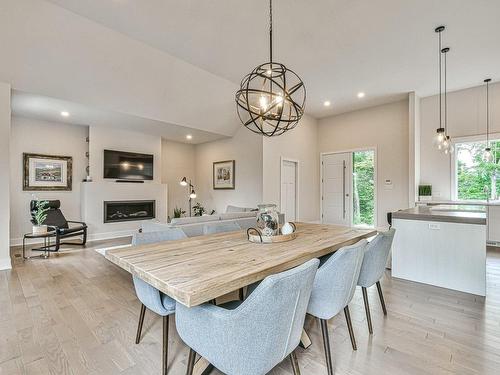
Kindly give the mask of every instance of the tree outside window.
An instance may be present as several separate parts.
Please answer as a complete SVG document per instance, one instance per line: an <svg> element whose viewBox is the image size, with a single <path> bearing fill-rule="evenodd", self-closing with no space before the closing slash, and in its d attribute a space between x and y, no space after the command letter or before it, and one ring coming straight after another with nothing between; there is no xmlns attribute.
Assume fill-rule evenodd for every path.
<svg viewBox="0 0 500 375"><path fill-rule="evenodd" d="M459 200L477 200L498 199L498 192L500 192L500 187L497 182L500 178L500 166L498 162L500 159L500 141L490 141L490 145L495 161L490 163L483 161L484 150L486 146L486 142L473 142L457 143L455 148L456 156L456 168L457 196Z"/></svg>
<svg viewBox="0 0 500 375"><path fill-rule="evenodd" d="M374 195L375 191L374 182L375 175L374 156L374 151L358 151L353 153L353 225L366 226L372 227L374 224Z"/></svg>

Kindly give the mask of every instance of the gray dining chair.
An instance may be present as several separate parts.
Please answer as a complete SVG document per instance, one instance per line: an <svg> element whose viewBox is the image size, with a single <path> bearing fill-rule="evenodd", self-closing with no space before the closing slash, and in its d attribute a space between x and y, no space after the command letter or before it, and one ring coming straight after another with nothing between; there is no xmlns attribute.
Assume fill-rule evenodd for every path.
<svg viewBox="0 0 500 375"><path fill-rule="evenodd" d="M340 311L344 310L353 350L357 350L352 323L348 306L354 294L357 283L367 241L362 240L353 245L344 247L338 250L320 266L317 272L307 312L309 314L320 319L326 362L329 375L333 375L333 369L328 331L328 320L337 315Z"/></svg>
<svg viewBox="0 0 500 375"><path fill-rule="evenodd" d="M166 375L168 366L168 348L169 316L175 313L176 307L176 301L158 290L135 275L133 275L133 281L137 297L142 302L135 343L139 345L146 309L146 308L163 317L163 338L162 361L162 374ZM156 243L187 238L184 232L178 228L174 228L155 232L138 233L134 234L132 240L132 245L140 245Z"/></svg>
<svg viewBox="0 0 500 375"><path fill-rule="evenodd" d="M241 230L241 228L239 224L235 222L225 222L221 223L213 223L205 224L203 228L203 234L206 235L226 232L237 231Z"/></svg>
<svg viewBox="0 0 500 375"><path fill-rule="evenodd" d="M387 311L380 283L380 280L383 276L389 256L396 229L392 228L385 232L381 232L367 245L357 284L362 287L362 291L368 327L369 333L373 333L372 323L367 291L368 288L376 284L384 316L387 315Z"/></svg>
<svg viewBox="0 0 500 375"><path fill-rule="evenodd" d="M188 308L178 303L176 315L176 323L178 334L191 349L188 361L187 375L192 375L196 353L202 356L223 373L233 375L258 375L267 373L289 355L294 375L300 374L297 358L294 351L299 344L310 294L319 260L313 259L293 269L267 277L252 292L245 301L235 301L219 306L208 304Z"/></svg>

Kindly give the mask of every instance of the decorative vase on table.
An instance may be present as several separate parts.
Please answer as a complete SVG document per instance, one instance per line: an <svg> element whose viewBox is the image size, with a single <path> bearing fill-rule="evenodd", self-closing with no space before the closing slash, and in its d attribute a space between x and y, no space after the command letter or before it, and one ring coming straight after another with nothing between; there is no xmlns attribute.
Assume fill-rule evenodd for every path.
<svg viewBox="0 0 500 375"><path fill-rule="evenodd" d="M48 232L48 228L47 225L33 225L32 230L32 234L35 235L43 235L47 233Z"/></svg>
<svg viewBox="0 0 500 375"><path fill-rule="evenodd" d="M262 231L262 235L270 237L278 234L279 226L279 213L275 204L261 204L263 205L258 205L259 211L257 218L257 227Z"/></svg>

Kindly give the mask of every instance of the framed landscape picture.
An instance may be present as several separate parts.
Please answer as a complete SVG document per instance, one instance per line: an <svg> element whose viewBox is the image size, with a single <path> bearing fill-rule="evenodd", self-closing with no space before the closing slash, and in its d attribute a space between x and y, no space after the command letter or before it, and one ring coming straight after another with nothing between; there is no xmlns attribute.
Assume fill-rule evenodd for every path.
<svg viewBox="0 0 500 375"><path fill-rule="evenodd" d="M217 190L220 189L235 189L235 160L229 160L227 161L213 162L213 189Z"/></svg>
<svg viewBox="0 0 500 375"><path fill-rule="evenodd" d="M43 155L27 153L23 153L23 191L68 191L72 190L72 157L66 156Z"/></svg>

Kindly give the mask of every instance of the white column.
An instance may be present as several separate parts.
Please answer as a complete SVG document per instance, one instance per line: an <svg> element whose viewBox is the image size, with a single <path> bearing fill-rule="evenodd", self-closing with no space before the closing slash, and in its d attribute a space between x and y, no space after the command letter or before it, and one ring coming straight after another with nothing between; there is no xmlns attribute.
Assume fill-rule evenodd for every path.
<svg viewBox="0 0 500 375"><path fill-rule="evenodd" d="M418 186L420 182L420 98L412 91L409 95L409 186L409 207L414 207L417 200L418 202Z"/></svg>
<svg viewBox="0 0 500 375"><path fill-rule="evenodd" d="M11 269L10 248L10 241L9 237L10 229L10 150L9 146L10 140L11 116L11 107L10 103L11 93L11 88L9 84L0 82L0 270Z"/></svg>

